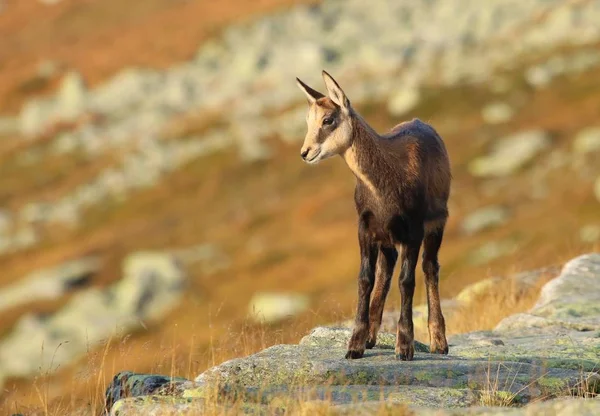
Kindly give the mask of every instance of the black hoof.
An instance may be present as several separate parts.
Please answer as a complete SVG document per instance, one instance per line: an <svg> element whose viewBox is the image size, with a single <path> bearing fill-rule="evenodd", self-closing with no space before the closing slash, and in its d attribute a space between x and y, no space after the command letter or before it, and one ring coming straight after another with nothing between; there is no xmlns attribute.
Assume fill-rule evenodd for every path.
<svg viewBox="0 0 600 416"><path fill-rule="evenodd" d="M364 352L360 351L352 350L348 350L345 356L346 359L359 359L363 357Z"/></svg>

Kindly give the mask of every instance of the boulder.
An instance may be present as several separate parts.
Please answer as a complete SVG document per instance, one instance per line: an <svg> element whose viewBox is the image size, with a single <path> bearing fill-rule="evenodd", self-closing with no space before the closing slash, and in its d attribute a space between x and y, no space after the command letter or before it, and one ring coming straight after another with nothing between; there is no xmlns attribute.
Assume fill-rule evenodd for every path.
<svg viewBox="0 0 600 416"><path fill-rule="evenodd" d="M56 116L58 119L67 121L74 120L86 111L87 99L87 89L85 83L81 74L75 71L71 71L66 74L63 79L56 96L57 115Z"/></svg>
<svg viewBox="0 0 600 416"><path fill-rule="evenodd" d="M405 115L416 107L420 100L420 93L419 89L413 86L404 86L391 93L387 106L389 113L393 116L401 116Z"/></svg>
<svg viewBox="0 0 600 416"><path fill-rule="evenodd" d="M483 118L486 123L491 124L499 124L504 123L510 120L514 114L514 109L507 104L503 102L494 102L487 105L483 108L481 113Z"/></svg>
<svg viewBox="0 0 600 416"><path fill-rule="evenodd" d="M590 224L585 226L580 229L579 234L581 241L588 243L594 243L600 241L600 225Z"/></svg>
<svg viewBox="0 0 600 416"><path fill-rule="evenodd" d="M495 241L489 241L480 245L471 251L467 256L469 262L474 265L486 264L487 263L514 252L518 247L518 242L511 238Z"/></svg>
<svg viewBox="0 0 600 416"><path fill-rule="evenodd" d="M53 116L53 110L54 104L51 100L33 99L26 102L22 107L19 116L19 129L22 136L27 137L33 137L43 133L49 121Z"/></svg>
<svg viewBox="0 0 600 416"><path fill-rule="evenodd" d="M85 257L79 259L63 263L53 267L33 272L17 282L9 286L3 288L0 292L0 312L23 304L42 300L55 299L76 288L86 285L89 281L92 275L98 271L100 267L100 262L98 258L94 257Z"/></svg>
<svg viewBox="0 0 600 416"><path fill-rule="evenodd" d="M464 234L471 235L487 229L495 227L506 223L510 215L508 209L504 207L496 205L481 208L470 214L462 221L461 228Z"/></svg>
<svg viewBox="0 0 600 416"><path fill-rule="evenodd" d="M393 348L396 335L382 332L374 349L366 351L363 359L349 360L343 358L352 329L337 327L319 327L314 329L296 345L276 345L244 358L236 358L209 369L192 381L151 375L136 375L126 372L117 375L106 391L107 410L113 415L140 414L155 411L171 414L200 411L209 399L226 409L234 402L239 412L249 414L283 411L282 404L293 400L323 402L342 414L369 414L375 409L410 409L419 414L510 414L515 415L542 414L580 414L594 414L599 408L587 400L572 398L576 396L593 396L600 391L600 336L600 254L587 254L566 263L558 276L543 287L539 300L531 310L505 318L493 331L478 331L449 337L449 355L429 354L425 345L415 342L415 359L409 362L396 360ZM527 283L535 282L543 273L519 274L519 279ZM558 399L545 402L549 397Z"/></svg>
<svg viewBox="0 0 600 416"><path fill-rule="evenodd" d="M252 319L257 322L272 323L278 322L303 312L309 307L309 299L305 295L292 293L265 293L256 293L252 298L249 305L249 313Z"/></svg>
<svg viewBox="0 0 600 416"><path fill-rule="evenodd" d="M47 316L28 314L22 317L8 335L0 340L0 382L6 377L18 377L31 376L42 371L52 371L78 358L91 348L114 336L119 336L143 328L159 320L169 311L177 306L181 297L186 276L172 256L157 252L140 252L129 255L124 262L123 279L104 289L92 288L76 293L63 308ZM77 284L77 280L70 280L71 284ZM79 265L79 270L84 269L83 265Z"/></svg>
<svg viewBox="0 0 600 416"><path fill-rule="evenodd" d="M584 154L596 152L600 152L600 127L589 127L578 132L574 140L573 145L573 151L577 154Z"/></svg>
<svg viewBox="0 0 600 416"><path fill-rule="evenodd" d="M469 164L469 170L472 175L479 177L498 177L507 176L517 171L532 161L535 157L549 146L550 142L550 138L548 134L541 130L529 130L512 135L498 140L494 145L491 152L488 155L477 158Z"/></svg>

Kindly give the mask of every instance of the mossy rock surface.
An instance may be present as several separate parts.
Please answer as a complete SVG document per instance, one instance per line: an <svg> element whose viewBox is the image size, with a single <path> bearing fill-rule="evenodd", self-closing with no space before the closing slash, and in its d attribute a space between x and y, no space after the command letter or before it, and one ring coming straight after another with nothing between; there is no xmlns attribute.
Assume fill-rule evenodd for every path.
<svg viewBox="0 0 600 416"><path fill-rule="evenodd" d="M333 414L372 414L382 411L389 414L484 415L527 415L600 414L600 399L584 400L572 396L598 397L600 390L600 287L600 253L578 257L566 264L559 276L544 287L538 303L530 311L507 318L491 331L480 331L451 337L449 355L430 354L425 344L415 342L415 358L410 362L396 360L394 352L395 334L382 332L374 349L366 351L363 358L351 361L344 358L351 329L342 327L319 327L314 329L296 345L276 345L244 358L233 359L206 371L193 380L122 372L117 375L107 390L107 407L113 415L154 414L197 414L206 411L204 399L225 412L234 411L238 414L289 414L294 403L328 403Z"/></svg>

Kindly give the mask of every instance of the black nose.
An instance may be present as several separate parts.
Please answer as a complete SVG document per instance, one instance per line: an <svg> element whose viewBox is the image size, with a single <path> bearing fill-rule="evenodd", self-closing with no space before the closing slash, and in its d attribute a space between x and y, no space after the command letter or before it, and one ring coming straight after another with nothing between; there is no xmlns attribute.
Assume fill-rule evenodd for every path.
<svg viewBox="0 0 600 416"><path fill-rule="evenodd" d="M308 154L310 150L311 149L306 149L308 150L301 151L301 157L304 159L306 159L306 157Z"/></svg>

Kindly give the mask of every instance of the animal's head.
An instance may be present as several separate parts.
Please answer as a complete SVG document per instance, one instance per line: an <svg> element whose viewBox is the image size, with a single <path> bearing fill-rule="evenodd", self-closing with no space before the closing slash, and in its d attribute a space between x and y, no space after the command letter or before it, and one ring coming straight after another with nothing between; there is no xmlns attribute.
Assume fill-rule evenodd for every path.
<svg viewBox="0 0 600 416"><path fill-rule="evenodd" d="M327 72L322 72L328 95L324 95L310 87L297 78L297 84L307 97L309 108L306 120L308 128L301 151L301 156L307 163L314 164L322 160L335 155L341 155L352 145L352 110L350 102L338 84Z"/></svg>

